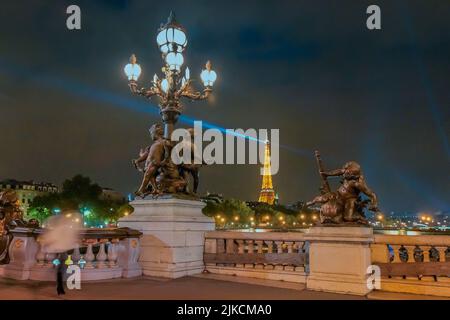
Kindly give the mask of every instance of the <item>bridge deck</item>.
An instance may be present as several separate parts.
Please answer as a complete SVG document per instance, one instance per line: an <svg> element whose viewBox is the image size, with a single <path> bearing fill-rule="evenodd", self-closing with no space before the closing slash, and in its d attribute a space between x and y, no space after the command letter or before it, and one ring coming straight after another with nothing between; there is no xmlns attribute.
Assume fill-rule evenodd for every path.
<svg viewBox="0 0 450 320"><path fill-rule="evenodd" d="M374 293L366 297L318 292L305 290L304 286L292 287L288 285L277 287L261 286L269 283L260 280L250 279L238 282L228 281L224 278L196 276L171 280L156 278L143 277L131 279L120 279L82 283L82 290L66 290L66 295L58 297L56 294L55 283L48 282L8 280L0 278L0 300L12 299L37 300L65 299L69 300L98 299L116 300L133 299L159 299L164 300L168 299L179 300L211 300L215 299L222 300L246 299L255 300L309 300L326 299L337 300L360 299L424 299L424 296L387 294L383 293Z"/></svg>

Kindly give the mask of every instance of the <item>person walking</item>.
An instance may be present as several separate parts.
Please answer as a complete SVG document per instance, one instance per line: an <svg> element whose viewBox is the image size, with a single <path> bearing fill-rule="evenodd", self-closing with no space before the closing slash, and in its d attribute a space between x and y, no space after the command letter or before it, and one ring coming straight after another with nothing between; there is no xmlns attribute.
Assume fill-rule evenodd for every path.
<svg viewBox="0 0 450 320"><path fill-rule="evenodd" d="M58 253L58 258L59 262L56 267L57 269L56 273L57 293L59 295L63 295L65 294L64 285L64 274L66 270L65 260L65 253L60 253L59 255Z"/></svg>

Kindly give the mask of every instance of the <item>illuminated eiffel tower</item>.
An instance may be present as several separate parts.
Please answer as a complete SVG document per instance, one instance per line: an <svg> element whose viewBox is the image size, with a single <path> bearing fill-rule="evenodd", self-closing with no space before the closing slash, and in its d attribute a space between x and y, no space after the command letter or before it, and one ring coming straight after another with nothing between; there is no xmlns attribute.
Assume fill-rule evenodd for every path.
<svg viewBox="0 0 450 320"><path fill-rule="evenodd" d="M270 144L267 140L265 147L264 159L263 176L262 185L258 201L270 204L274 204L276 197L275 191L274 191L272 182L271 167L270 148Z"/></svg>

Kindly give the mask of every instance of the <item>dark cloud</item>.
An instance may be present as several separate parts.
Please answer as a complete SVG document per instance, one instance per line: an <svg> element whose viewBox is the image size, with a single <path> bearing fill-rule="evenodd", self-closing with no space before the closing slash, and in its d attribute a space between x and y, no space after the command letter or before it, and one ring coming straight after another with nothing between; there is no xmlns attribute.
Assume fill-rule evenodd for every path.
<svg viewBox="0 0 450 320"><path fill-rule="evenodd" d="M445 1L377 1L382 10L382 31L369 32L365 27L367 1L41 1L4 1L0 11L0 123L3 146L0 161L0 177L58 181L79 172L89 175L102 184L128 193L134 190L139 178L129 161L140 147L148 143L147 127L158 119L155 112L142 113L132 106L143 101L129 95L122 69L131 53L136 53L143 68L142 80L147 83L162 64L154 41L156 29L172 9L176 11L178 19L189 31L189 46L186 56L192 74L196 76L207 59L211 59L219 75L214 103L186 104L186 115L228 128L279 128L281 135L281 169L273 181L283 203L309 198L315 194L319 183L312 151L319 148L328 167L335 167L350 159L361 161L369 184L378 192L383 210L450 210L449 159L450 108L449 103L450 5ZM256 200L260 184L259 167L246 166L211 166L202 171L201 189ZM82 15L82 31L68 31L65 27L65 8L73 2L81 6ZM131 103L119 103L123 97ZM150 103L147 110L154 110Z"/></svg>

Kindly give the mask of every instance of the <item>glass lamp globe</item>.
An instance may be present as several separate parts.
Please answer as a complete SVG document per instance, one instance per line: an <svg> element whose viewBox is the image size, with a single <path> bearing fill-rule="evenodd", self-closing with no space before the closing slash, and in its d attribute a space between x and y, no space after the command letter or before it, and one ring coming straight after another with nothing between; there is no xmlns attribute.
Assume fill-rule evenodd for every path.
<svg viewBox="0 0 450 320"><path fill-rule="evenodd" d="M161 89L166 93L168 92L169 86L168 81L167 79L163 79L161 82Z"/></svg>
<svg viewBox="0 0 450 320"><path fill-rule="evenodd" d="M168 54L170 52L176 52L180 53L184 51L187 45L187 39L186 34L184 29L181 25L176 22L174 13L171 11L168 21L164 26L160 28L157 37L157 43L161 52L164 54Z"/></svg>
<svg viewBox="0 0 450 320"><path fill-rule="evenodd" d="M184 61L183 55L180 53L175 52L171 52L167 54L166 58L166 62L169 67L170 70L173 71L180 71L181 66L183 65Z"/></svg>
<svg viewBox="0 0 450 320"><path fill-rule="evenodd" d="M208 61L206 65L206 69L201 72L200 76L203 83L205 87L212 87L217 78L217 75L215 71L211 69L211 63Z"/></svg>
<svg viewBox="0 0 450 320"><path fill-rule="evenodd" d="M140 66L136 62L136 56L133 54L130 59L130 63L128 64L124 67L124 71L129 81L137 81L142 71Z"/></svg>

